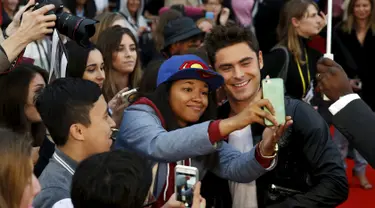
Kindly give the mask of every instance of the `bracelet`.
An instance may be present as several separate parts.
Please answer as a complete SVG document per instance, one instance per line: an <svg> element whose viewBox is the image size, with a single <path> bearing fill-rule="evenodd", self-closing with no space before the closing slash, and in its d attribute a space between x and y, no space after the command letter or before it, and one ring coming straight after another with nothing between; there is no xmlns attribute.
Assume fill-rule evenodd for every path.
<svg viewBox="0 0 375 208"><path fill-rule="evenodd" d="M262 139L259 144L259 152L261 156L262 157L266 159L272 159L276 157L278 152L278 148L279 149L277 142L275 145L274 150L274 154L271 156L265 156L262 154L261 145L263 141Z"/></svg>

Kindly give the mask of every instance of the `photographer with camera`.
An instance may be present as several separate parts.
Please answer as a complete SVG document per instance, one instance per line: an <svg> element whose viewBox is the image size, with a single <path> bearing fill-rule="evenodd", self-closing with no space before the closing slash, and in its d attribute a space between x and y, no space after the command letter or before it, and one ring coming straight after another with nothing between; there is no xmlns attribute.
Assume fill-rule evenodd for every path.
<svg viewBox="0 0 375 208"><path fill-rule="evenodd" d="M53 28L55 25L56 15L47 13L55 8L53 4L46 5L36 10L28 9L34 6L36 0L30 0L27 5L18 12L15 16L13 21L4 32L4 36L5 40L1 43L0 48L0 73L4 73L10 67L12 62L17 59L20 54L26 47L30 43L36 40L43 38L44 36L53 32ZM21 21L21 16L23 17Z"/></svg>

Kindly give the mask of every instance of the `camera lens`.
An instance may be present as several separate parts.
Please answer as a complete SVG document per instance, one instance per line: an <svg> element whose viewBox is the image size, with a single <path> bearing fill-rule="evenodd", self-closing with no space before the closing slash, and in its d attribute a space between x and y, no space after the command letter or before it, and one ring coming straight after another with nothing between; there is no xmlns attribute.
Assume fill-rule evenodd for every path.
<svg viewBox="0 0 375 208"><path fill-rule="evenodd" d="M64 12L60 12L57 16L56 27L59 32L64 35L75 41L79 44L84 47L87 47L90 43L89 38L93 36L95 33L95 23L97 23L97 21L89 19L78 17Z"/></svg>

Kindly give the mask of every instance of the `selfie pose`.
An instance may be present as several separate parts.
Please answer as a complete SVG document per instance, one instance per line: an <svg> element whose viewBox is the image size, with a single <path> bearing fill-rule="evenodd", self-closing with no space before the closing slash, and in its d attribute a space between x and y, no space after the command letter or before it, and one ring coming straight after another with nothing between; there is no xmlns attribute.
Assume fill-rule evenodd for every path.
<svg viewBox="0 0 375 208"><path fill-rule="evenodd" d="M285 97L285 106L280 106L280 101L272 104L277 113L284 109L287 116L292 116L293 124L283 133L279 141L278 162L275 168L259 178L253 183L239 183L230 180L230 190L235 208L250 207L335 207L346 200L348 193L348 185L340 154L331 138L328 126L319 114L309 105L299 100ZM225 27L219 26L214 28L206 38L205 46L210 60L215 70L224 77L224 89L229 101L219 108L219 118L225 119L232 118L241 114L246 110L247 105L256 102L261 98L257 94L261 86L261 79L260 72L263 67L263 57L256 38L250 30L234 25ZM228 135L228 143L240 152L248 152L255 144L264 143L267 133L263 126L254 123L243 127ZM207 184L207 188L220 194L229 193L223 187L217 188L214 184ZM283 94L283 89L278 92ZM203 180L202 184L206 186Z"/></svg>
<svg viewBox="0 0 375 208"><path fill-rule="evenodd" d="M268 133L264 138L262 145L255 145L251 151L242 154L223 141L229 133L243 128L252 123L258 122L263 123L265 117L277 126L274 115L261 109L265 106L273 112L272 107L268 101L262 100L248 105L243 112L234 117L222 120L215 120L216 104L212 93L223 84L223 77L209 69L207 64L200 58L194 55L183 55L179 56L173 56L162 64L159 70L157 81L157 89L153 93L146 95L139 95L139 99L132 105L125 110L119 134L115 144L115 148L128 148L141 154L154 161L159 163L158 171L154 189L155 195L158 199L157 204L162 205L173 193L175 184L174 177L174 169L177 164L195 167L199 170L200 180L208 170L224 178L243 183L252 181L273 168L276 163L277 149L275 145L281 132L285 130L284 125L276 132L270 128L266 128Z"/></svg>

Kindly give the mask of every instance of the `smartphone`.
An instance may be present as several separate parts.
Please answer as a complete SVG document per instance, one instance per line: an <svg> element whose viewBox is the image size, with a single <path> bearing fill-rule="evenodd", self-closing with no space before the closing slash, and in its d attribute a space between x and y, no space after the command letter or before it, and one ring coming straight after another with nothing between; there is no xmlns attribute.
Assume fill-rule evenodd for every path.
<svg viewBox="0 0 375 208"><path fill-rule="evenodd" d="M269 79L263 79L262 82L263 99L268 99L274 108L275 112L275 116L278 124L282 124L285 123L285 119L286 115L285 111L284 92L284 84L283 79L279 78L273 78ZM273 125L269 120L265 119L265 122L266 126L273 126ZM266 109L265 110L269 112L269 111L270 110Z"/></svg>
<svg viewBox="0 0 375 208"><path fill-rule="evenodd" d="M137 89L135 87L134 89L127 91L121 94L124 103L128 103L128 104L133 102L136 94L137 93Z"/></svg>
<svg viewBox="0 0 375 208"><path fill-rule="evenodd" d="M214 13L212 12L206 12L205 14L205 18L208 19L213 20L214 18Z"/></svg>
<svg viewBox="0 0 375 208"><path fill-rule="evenodd" d="M191 207L192 206L193 198L193 189L194 185L198 182L199 178L199 172L197 168L189 166L177 165L175 168L175 186L176 200L184 203L186 208L187 207Z"/></svg>

